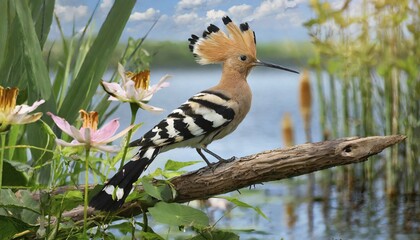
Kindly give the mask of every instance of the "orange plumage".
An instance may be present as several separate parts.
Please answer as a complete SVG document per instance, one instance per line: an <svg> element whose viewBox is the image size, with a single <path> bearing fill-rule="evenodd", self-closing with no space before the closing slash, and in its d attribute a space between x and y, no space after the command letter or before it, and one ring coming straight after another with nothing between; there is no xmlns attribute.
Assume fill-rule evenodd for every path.
<svg viewBox="0 0 420 240"><path fill-rule="evenodd" d="M224 17L223 21L228 31L227 35L212 23L203 34L202 39L195 35L194 35L189 39L190 43L190 48L197 59L197 62L201 64L211 64L223 62L228 58L239 53L250 56L256 59L256 41L254 32L249 27L248 23L242 23L239 27L233 23L229 17Z"/></svg>

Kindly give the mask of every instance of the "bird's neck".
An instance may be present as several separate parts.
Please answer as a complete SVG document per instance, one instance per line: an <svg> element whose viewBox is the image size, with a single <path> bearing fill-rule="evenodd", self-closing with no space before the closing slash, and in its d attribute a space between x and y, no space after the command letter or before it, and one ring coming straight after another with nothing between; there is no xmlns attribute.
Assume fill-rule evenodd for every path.
<svg viewBox="0 0 420 240"><path fill-rule="evenodd" d="M247 79L246 80L248 73L242 73L240 72L224 66L223 68L221 80L220 79L219 86L226 89L228 89L237 88L244 85L248 86Z"/></svg>
<svg viewBox="0 0 420 240"><path fill-rule="evenodd" d="M252 97L252 93L247 81L246 78L248 74L228 69L224 67L221 79L218 85L217 85L211 89L214 90L219 91L224 94L232 100L236 104L237 108L235 108L235 119L233 124L230 125L234 127L232 130L242 121L249 111L251 106Z"/></svg>
<svg viewBox="0 0 420 240"><path fill-rule="evenodd" d="M249 110L251 103L252 97L252 93L247 81L246 78L248 74L224 68L221 79L218 85L212 88L214 90L221 91L233 100L241 105L241 109L239 111L240 116L239 119L243 119Z"/></svg>

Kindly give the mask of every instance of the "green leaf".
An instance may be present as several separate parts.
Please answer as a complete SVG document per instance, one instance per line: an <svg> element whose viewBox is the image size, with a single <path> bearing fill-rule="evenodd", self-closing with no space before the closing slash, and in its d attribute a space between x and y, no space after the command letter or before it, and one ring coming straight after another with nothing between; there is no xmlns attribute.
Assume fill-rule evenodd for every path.
<svg viewBox="0 0 420 240"><path fill-rule="evenodd" d="M18 194L19 198L17 198L13 192L9 189L2 189L0 193L0 198L1 200L0 205L0 209L4 209L7 211L7 215L25 223L33 225L37 224L37 220L39 216L39 204L33 200L30 192L26 190L20 190Z"/></svg>
<svg viewBox="0 0 420 240"><path fill-rule="evenodd" d="M160 175L161 175L166 179L170 179L181 175L187 172L188 171L175 171L177 172L169 171L161 171Z"/></svg>
<svg viewBox="0 0 420 240"><path fill-rule="evenodd" d="M7 60L5 57L7 40L8 36L9 24L7 11L8 7L8 2L6 1L0 1L0 70L3 63L3 61Z"/></svg>
<svg viewBox="0 0 420 240"><path fill-rule="evenodd" d="M16 3L15 1L0 1L0 30L1 32L0 41L1 46L0 47L0 76L2 76L0 79L0 85L5 86L15 86L20 88L24 88L22 79L24 74L24 65L22 61L23 49L23 45L19 31L17 31L20 27L16 15L15 7ZM13 29L15 31L10 31Z"/></svg>
<svg viewBox="0 0 420 240"><path fill-rule="evenodd" d="M164 238L159 235L155 233L149 232L143 232L143 230L140 234L140 237L141 235L142 239L149 240L164 240Z"/></svg>
<svg viewBox="0 0 420 240"><path fill-rule="evenodd" d="M38 219L40 215L40 206L39 202L34 200L31 192L27 190L20 190L20 196L21 194L20 200L23 206L25 206L20 215L22 220L23 221L28 224L34 225L39 224Z"/></svg>
<svg viewBox="0 0 420 240"><path fill-rule="evenodd" d="M74 191L69 191L65 193L65 197L69 199L74 199L81 200L83 199L83 195L81 191L73 190Z"/></svg>
<svg viewBox="0 0 420 240"><path fill-rule="evenodd" d="M205 231L201 232L197 235L191 238L190 240L217 240L221 239L226 240L236 240L240 239L238 235L232 232L214 229L210 231Z"/></svg>
<svg viewBox="0 0 420 240"><path fill-rule="evenodd" d="M51 106L50 110L55 109L55 98L51 96L51 83L48 71L43 58L42 53L37 34L36 33L34 23L31 17L31 11L29 8L27 1L16 1L16 8L17 18L20 25L21 35L24 48L24 58L25 68L27 75L28 85L29 101L34 101L41 97L47 101L46 105L50 105Z"/></svg>
<svg viewBox="0 0 420 240"><path fill-rule="evenodd" d="M155 184L151 184L151 182L152 182L150 178L142 178L141 181L144 189L146 193L155 198L166 202L172 200L172 191L168 184L162 183L160 182Z"/></svg>
<svg viewBox="0 0 420 240"><path fill-rule="evenodd" d="M165 166L164 170L171 171L177 171L182 168L185 167L193 165L202 161L193 161L181 162L172 160L168 160L165 165Z"/></svg>
<svg viewBox="0 0 420 240"><path fill-rule="evenodd" d="M52 202L51 211L53 213L57 213L57 214L63 210L70 210L79 205L82 204L83 200L83 195L81 191L73 190L74 191L69 191L63 194L55 195Z"/></svg>
<svg viewBox="0 0 420 240"><path fill-rule="evenodd" d="M158 222L175 226L187 226L204 227L209 225L209 218L205 213L200 210L187 206L176 203L171 203L159 202L153 207L148 209L153 218Z"/></svg>
<svg viewBox="0 0 420 240"><path fill-rule="evenodd" d="M4 206L7 205L20 205L20 204L14 193L13 193L11 189L0 189L0 205Z"/></svg>
<svg viewBox="0 0 420 240"><path fill-rule="evenodd" d="M0 214L0 224L1 228L0 235L0 239L11 239L14 235L29 229L30 227L29 225L18 219L11 217L5 216L1 216Z"/></svg>
<svg viewBox="0 0 420 240"><path fill-rule="evenodd" d="M52 22L54 10L55 0L31 0L30 2L29 0L30 7L32 11L32 17L35 24L35 28L40 44L42 48L47 38Z"/></svg>
<svg viewBox="0 0 420 240"><path fill-rule="evenodd" d="M18 136L20 132L20 129L21 125L12 125L11 128L8 133L8 141L7 145L10 146L15 146L17 143ZM10 148L8 151L8 159L11 160L13 159L13 155L15 150L15 148Z"/></svg>
<svg viewBox="0 0 420 240"><path fill-rule="evenodd" d="M215 198L220 198L225 199L239 207L248 208L252 209L264 218L268 220L267 216L262 212L260 208L252 206L246 203L241 201L236 198L224 196L219 196Z"/></svg>
<svg viewBox="0 0 420 240"><path fill-rule="evenodd" d="M28 179L26 175L24 170L28 170L32 168L28 165L19 162L11 161L7 161L7 160L3 162L3 186L26 186L28 181Z"/></svg>
<svg viewBox="0 0 420 240"><path fill-rule="evenodd" d="M8 43L8 48L20 47L21 51L11 52L6 55L17 54L11 60L11 62L16 61L13 65L5 66L11 73L9 76L15 78L8 81L16 81L21 80L19 87L28 93L28 101L30 105L35 101L41 99L45 99L45 103L38 108L39 112L51 111L55 112L56 107L55 102L55 98L52 93L51 88L51 83L48 70L44 61L40 44L35 28L35 24L29 6L29 1L14 1L14 5L10 4L11 6L10 11L16 13L15 17L12 22L13 31L11 31ZM28 143L33 146L42 147L47 145L47 141L43 133L36 124L29 124L27 127L27 135ZM50 179L50 166L46 165L39 173L41 184L48 184ZM46 154L37 150L31 149L32 158L41 160L41 164L51 158L51 154ZM50 124L53 120L43 117ZM23 72L20 76L15 74L16 71ZM40 5L35 4L30 6L36 7ZM22 69L16 69L16 64L21 68ZM52 6L48 7L52 12ZM5 72L7 69L3 69Z"/></svg>

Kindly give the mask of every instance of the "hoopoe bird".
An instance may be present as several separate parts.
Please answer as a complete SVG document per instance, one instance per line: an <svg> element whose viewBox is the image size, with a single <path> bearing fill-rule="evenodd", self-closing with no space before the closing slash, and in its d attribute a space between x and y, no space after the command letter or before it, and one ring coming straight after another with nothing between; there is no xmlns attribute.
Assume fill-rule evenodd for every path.
<svg viewBox="0 0 420 240"><path fill-rule="evenodd" d="M158 154L174 148L185 147L195 148L198 153L209 166L211 165L202 151L206 152L220 161L226 160L206 148L211 142L220 139L233 132L242 121L250 110L252 97L251 89L247 82L247 77L254 66L264 66L298 73L298 72L278 65L262 62L256 58L256 41L255 34L249 27L248 23L243 23L238 26L234 24L229 17L225 16L222 20L227 29L228 35L211 23L201 38L193 34L189 40L189 47L199 64L209 64L222 63L223 67L222 75L218 84L193 96L189 100L173 111L141 138L131 143L130 146L136 146L140 148L136 155L117 173L110 179L99 193L91 199L90 206L98 210L113 211L117 209L122 205L132 189L133 185Z"/></svg>

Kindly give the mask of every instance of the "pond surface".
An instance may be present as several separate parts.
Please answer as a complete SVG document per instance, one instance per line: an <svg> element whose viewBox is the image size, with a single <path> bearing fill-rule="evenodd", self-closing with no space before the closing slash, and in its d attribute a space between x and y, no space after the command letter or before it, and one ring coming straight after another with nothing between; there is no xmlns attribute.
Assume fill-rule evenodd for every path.
<svg viewBox="0 0 420 240"><path fill-rule="evenodd" d="M308 194L307 176L259 185L251 189L244 189L228 194L262 210L268 219L263 218L253 210L238 208L222 202L219 207L205 207L218 229L227 229L235 231L244 239L416 239L420 239L420 198L416 196L400 196L390 199L384 194L384 181L376 181L367 187L356 179L353 188L337 189L335 182L337 170L325 170L316 174L317 179L323 180L329 173L328 181L324 184L316 184L313 197ZM253 71L248 79L253 91L253 104L249 114L235 132L223 139L210 144L208 148L224 157L236 156L240 157L283 146L281 135L280 122L285 113L291 113L295 131L295 144L305 143L305 136L299 112L299 75L268 69L259 68ZM137 131L132 139L138 138L162 119L173 109L177 107L194 94L215 85L220 78L221 71L217 68L198 67L194 70L176 69L164 71L152 69L151 84L155 83L165 74L172 75L171 86L158 92L149 104L167 109L163 114L156 114L140 111L137 117L138 122L144 122L143 126ZM148 174L159 167L163 167L167 159L182 161L201 160L194 149L176 149L160 154L147 170ZM318 122L318 110L315 87L313 83L313 109L311 130L313 141L321 141L321 127ZM168 226L154 226L154 230L171 239L191 236L172 228L168 236ZM129 126L130 110L128 105L122 105L114 115L120 117L122 127ZM186 170L196 169L206 165L203 161ZM372 159L368 161L386 161L383 159Z"/></svg>

